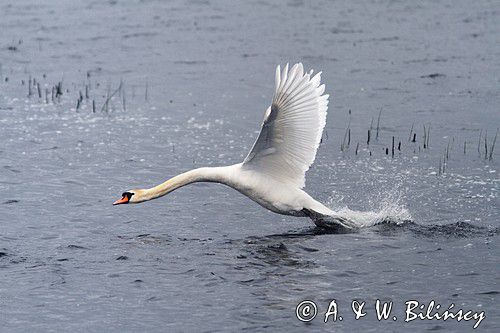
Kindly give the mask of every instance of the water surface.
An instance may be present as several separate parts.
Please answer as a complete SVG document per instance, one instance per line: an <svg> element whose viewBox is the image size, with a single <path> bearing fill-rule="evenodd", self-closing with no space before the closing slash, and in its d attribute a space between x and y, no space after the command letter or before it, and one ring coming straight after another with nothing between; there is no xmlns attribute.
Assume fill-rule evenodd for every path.
<svg viewBox="0 0 500 333"><path fill-rule="evenodd" d="M234 5L219 1L86 1L79 2L27 0L0 4L0 213L2 224L0 235L0 322L4 331L241 331L402 331L470 331L473 322L403 321L405 300L435 301L487 313L479 329L496 333L500 328L496 301L499 290L499 150L485 154L499 125L500 85L500 11L495 1L438 1L422 4L394 1L356 3L290 1L279 6L268 0ZM125 189L153 185L189 168L240 163L252 145L273 91L275 65L297 61L323 72L323 79L331 96L327 124L316 162L308 173L306 191L333 208L411 216L411 222L382 224L350 234L330 234L314 227L309 220L272 214L228 187L212 184L195 184L161 199L140 205L110 206ZM295 319L295 306L305 298L316 301L322 314L331 300L337 299L344 321L324 324L320 316L307 325ZM398 321L378 322L372 310L363 320L355 321L349 307L352 299L394 301ZM52 87L61 82L63 95L52 100ZM424 124L429 135L429 146L423 147ZM367 146L367 132L371 125L371 142ZM397 147L392 157L392 136Z"/></svg>

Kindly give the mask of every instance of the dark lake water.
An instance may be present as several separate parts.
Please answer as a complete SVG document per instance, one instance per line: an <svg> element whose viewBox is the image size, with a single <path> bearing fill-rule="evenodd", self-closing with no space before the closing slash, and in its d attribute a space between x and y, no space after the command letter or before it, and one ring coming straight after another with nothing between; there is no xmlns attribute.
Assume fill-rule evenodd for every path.
<svg viewBox="0 0 500 333"><path fill-rule="evenodd" d="M383 1L286 1L279 5L267 0L238 3L219 1L0 1L0 123L0 331L13 332L38 331L151 332L322 331L471 331L475 321L404 320L406 301L431 302L486 314L477 331L500 332L499 299L500 142L492 143L500 123L500 7L497 1L437 1L429 2ZM191 185L159 200L139 205L111 206L124 189L154 185L190 168L240 163L252 145L273 92L275 65L298 62L322 72L327 92L331 94L328 120L316 162L307 175L307 192L334 209L362 211L399 217L398 223L385 223L347 234L328 234L317 228L307 219L275 215L230 188L212 184ZM304 299L316 302L319 315L306 325L295 317L295 307ZM375 319L375 300L392 301L397 321ZM336 299L342 320L322 322L330 300ZM366 301L367 316L356 321L350 307L353 300Z"/></svg>

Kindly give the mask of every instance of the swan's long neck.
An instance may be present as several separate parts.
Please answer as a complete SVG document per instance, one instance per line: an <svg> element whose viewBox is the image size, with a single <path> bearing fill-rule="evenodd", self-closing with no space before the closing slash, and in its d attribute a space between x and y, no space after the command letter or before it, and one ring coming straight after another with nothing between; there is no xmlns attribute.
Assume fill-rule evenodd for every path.
<svg viewBox="0 0 500 333"><path fill-rule="evenodd" d="M231 166L225 167L205 167L191 170L176 176L154 187L148 189L142 190L141 201L147 201L161 197L183 186L196 182L214 182L226 184L230 184Z"/></svg>

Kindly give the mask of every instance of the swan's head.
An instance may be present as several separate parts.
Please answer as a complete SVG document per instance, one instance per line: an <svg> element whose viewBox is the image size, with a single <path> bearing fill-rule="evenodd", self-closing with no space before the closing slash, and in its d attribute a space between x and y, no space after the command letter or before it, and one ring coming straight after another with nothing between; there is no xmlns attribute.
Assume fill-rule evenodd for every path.
<svg viewBox="0 0 500 333"><path fill-rule="evenodd" d="M124 192L123 191L122 198L114 202L113 205L125 204L132 203L138 203L142 202L146 200L143 194L143 190L140 190L137 189L133 190L128 190Z"/></svg>

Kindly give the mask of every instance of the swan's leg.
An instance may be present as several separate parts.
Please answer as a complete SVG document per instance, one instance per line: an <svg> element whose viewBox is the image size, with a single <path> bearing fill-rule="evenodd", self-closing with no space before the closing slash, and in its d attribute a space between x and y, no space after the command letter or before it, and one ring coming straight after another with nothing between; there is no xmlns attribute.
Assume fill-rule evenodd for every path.
<svg viewBox="0 0 500 333"><path fill-rule="evenodd" d="M303 210L304 214L313 220L313 221L318 227L340 231L352 231L358 229L354 222L351 221L346 218L336 215L331 214L327 215L319 213L313 210L304 208Z"/></svg>

